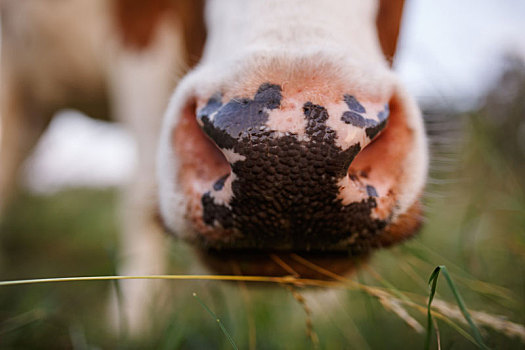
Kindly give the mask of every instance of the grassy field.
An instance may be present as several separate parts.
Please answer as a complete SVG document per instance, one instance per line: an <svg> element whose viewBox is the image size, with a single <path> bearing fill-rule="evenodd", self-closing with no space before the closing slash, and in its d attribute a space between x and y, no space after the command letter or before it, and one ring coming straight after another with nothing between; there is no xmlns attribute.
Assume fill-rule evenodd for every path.
<svg viewBox="0 0 525 350"><path fill-rule="evenodd" d="M123 332L119 336L109 331L105 323L105 304L113 282L84 282L0 287L0 349L49 349L54 348L95 349L232 349L230 342L193 293L218 316L239 348L276 349L423 349L426 333L426 304L429 293L428 278L437 265L446 265L487 345L494 349L523 349L525 344L525 297L525 82L522 71L511 71L479 110L461 114L430 111L427 121L434 157L425 199L426 223L420 235L401 246L378 252L351 277L351 281L336 288L289 288L283 285L255 285L207 281L169 281L170 302L145 321L152 325L152 332L139 339L132 339ZM117 233L116 204L119 198L116 190L77 190L65 191L46 197L23 193L13 202L0 225L0 280L114 274ZM442 349L476 349L472 332L461 315L449 286L441 275L434 304ZM180 242L172 241L167 248L171 257L171 273L186 274L195 272L196 259L189 248ZM430 348L438 348L435 330Z"/></svg>

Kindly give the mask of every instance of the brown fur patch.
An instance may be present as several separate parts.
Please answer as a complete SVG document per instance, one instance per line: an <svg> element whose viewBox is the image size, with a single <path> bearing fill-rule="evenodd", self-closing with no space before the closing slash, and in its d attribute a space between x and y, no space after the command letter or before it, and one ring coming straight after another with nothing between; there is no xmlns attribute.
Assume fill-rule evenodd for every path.
<svg viewBox="0 0 525 350"><path fill-rule="evenodd" d="M382 50L386 58L391 64L396 51L398 38L403 10L404 4L404 0L380 0L379 10L376 21L377 31L378 29L378 35Z"/></svg>
<svg viewBox="0 0 525 350"><path fill-rule="evenodd" d="M114 23L120 36L121 41L125 47L137 50L141 50L149 46L154 39L156 31L162 20L169 20L174 26L177 25L183 32L187 63L189 67L195 65L200 59L203 49L206 36L205 26L203 17L204 5L204 0L115 0L114 17Z"/></svg>
<svg viewBox="0 0 525 350"><path fill-rule="evenodd" d="M202 54L206 37L206 29L204 21L204 4L205 0L179 0L175 2L175 11L182 25L188 66L192 67L199 62Z"/></svg>
<svg viewBox="0 0 525 350"><path fill-rule="evenodd" d="M148 46L153 39L157 27L160 22L162 17L173 10L173 5L171 0L116 0L114 13L115 17L115 24L121 37L122 42L125 46L136 49L142 49Z"/></svg>

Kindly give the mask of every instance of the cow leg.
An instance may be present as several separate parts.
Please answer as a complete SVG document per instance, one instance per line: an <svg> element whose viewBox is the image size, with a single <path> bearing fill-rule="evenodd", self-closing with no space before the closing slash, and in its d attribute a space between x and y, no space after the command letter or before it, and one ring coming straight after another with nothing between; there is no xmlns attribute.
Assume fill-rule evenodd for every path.
<svg viewBox="0 0 525 350"><path fill-rule="evenodd" d="M155 41L145 49L139 51L126 48L118 48L110 67L110 97L114 116L129 130L136 140L137 150L137 161L134 176L122 195L121 229L118 273L122 275L144 275L161 274L166 272L167 239L154 219L156 213L155 166L157 143L163 113L176 82L174 69L180 60L180 41L177 33L171 27L160 30ZM140 335L152 325L152 319L158 320L159 313L152 314L163 301L163 285L160 281L146 280L133 280L120 282L122 297L118 302L120 312L115 312L115 300L113 300L112 312L113 324L120 324L120 329L127 329L132 336Z"/></svg>
<svg viewBox="0 0 525 350"><path fill-rule="evenodd" d="M0 217L18 184L19 172L21 165L38 140L48 123L51 117L50 109L45 109L27 94L16 84L20 80L13 77L12 67L9 63L8 59L4 58L2 63L0 101Z"/></svg>

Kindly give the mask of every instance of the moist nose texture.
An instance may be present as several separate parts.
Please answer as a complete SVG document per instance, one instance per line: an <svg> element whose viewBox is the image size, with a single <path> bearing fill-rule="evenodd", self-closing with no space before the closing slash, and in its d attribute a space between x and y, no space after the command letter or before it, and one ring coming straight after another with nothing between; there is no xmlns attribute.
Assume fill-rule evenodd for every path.
<svg viewBox="0 0 525 350"><path fill-rule="evenodd" d="M348 169L352 161L362 148L358 142L344 150L336 144L336 131L327 126L329 115L325 107L305 101L302 110L306 122L305 135L277 132L266 126L270 112L280 106L282 98L281 86L267 83L260 86L253 98L236 98L224 103L220 94L213 95L205 106L197 112L197 118L203 130L227 156L232 172L218 179L213 188L202 196L204 224L233 231L236 238L225 242L203 242L216 248L246 249L319 250L347 250L350 246L359 247L359 240L365 242L382 231L387 222L371 218L371 210L376 207L375 190L371 189L367 198L344 206L338 197L340 190L338 183L348 175ZM341 119L347 124L358 124L371 139L385 126L386 115L380 123L373 123L359 114L360 104L349 96L343 96L351 111L342 115ZM217 193L224 190L229 176L231 184L231 195L227 203L216 200Z"/></svg>
<svg viewBox="0 0 525 350"><path fill-rule="evenodd" d="M221 94L218 93L211 97L206 106L198 112L197 117L202 124L204 132L221 148L232 149L239 145L243 139L257 134L266 128L265 124L268 119L268 111L278 108L282 98L280 86L266 83L261 86L255 95L253 99L243 98L233 99L229 102L223 105L221 102Z"/></svg>

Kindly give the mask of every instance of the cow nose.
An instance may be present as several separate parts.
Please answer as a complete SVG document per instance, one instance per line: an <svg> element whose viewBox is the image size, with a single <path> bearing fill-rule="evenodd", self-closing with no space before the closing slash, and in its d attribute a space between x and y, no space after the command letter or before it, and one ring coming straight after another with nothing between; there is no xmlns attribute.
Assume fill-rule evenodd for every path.
<svg viewBox="0 0 525 350"><path fill-rule="evenodd" d="M350 239L353 233L364 234L380 231L386 222L372 218L371 211L376 205L377 190L348 174L350 165L359 152L378 135L388 121L388 105L372 118L367 116L365 107L352 95L341 94L342 111L331 117L327 107L307 101L302 101L299 109L289 113L301 113L283 127L276 126L274 114L282 115L283 96L280 85L265 83L259 87L253 98L233 98L225 102L220 92L213 95L197 113L197 120L203 130L223 154L230 166L231 171L217 179L213 187L202 196L203 220L207 225L233 231L236 238L225 244L227 248L286 249L322 250L347 247L342 241Z"/></svg>

